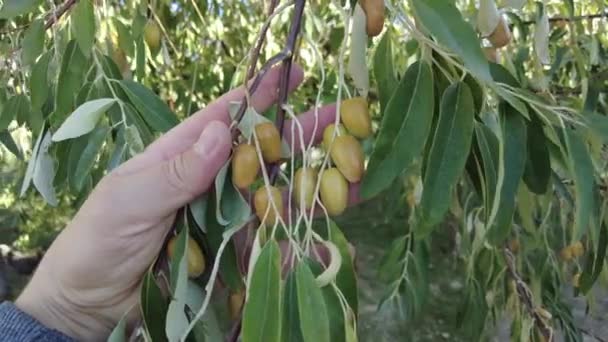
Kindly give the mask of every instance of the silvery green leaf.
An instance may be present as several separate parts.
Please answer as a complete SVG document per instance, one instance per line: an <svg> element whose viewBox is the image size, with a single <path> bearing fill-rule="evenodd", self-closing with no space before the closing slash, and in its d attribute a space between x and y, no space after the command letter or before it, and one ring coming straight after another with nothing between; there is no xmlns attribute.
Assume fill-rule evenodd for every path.
<svg viewBox="0 0 608 342"><path fill-rule="evenodd" d="M28 164L19 196L23 196L28 189L31 183L33 177L36 164L36 160L41 142L44 135L44 126L39 134L37 139L33 147L33 151Z"/></svg>
<svg viewBox="0 0 608 342"><path fill-rule="evenodd" d="M130 156L134 156L144 151L144 144L140 134L135 125L126 126L125 131L125 140L127 144Z"/></svg>
<svg viewBox="0 0 608 342"><path fill-rule="evenodd" d="M53 134L52 140L56 142L74 138L81 136L90 132L94 129L102 114L106 112L117 100L109 98L103 98L87 102L78 107L64 122L54 135Z"/></svg>
<svg viewBox="0 0 608 342"><path fill-rule="evenodd" d="M550 64L549 37L550 30L550 26L546 7L542 5L542 15L540 15L536 23L534 37L534 43L535 51L539 59L540 63L545 64Z"/></svg>
<svg viewBox="0 0 608 342"><path fill-rule="evenodd" d="M53 180L55 175L55 171L54 158L47 152L52 142L50 132L47 132L41 142L36 160L36 164L34 170L33 181L34 185L41 195L42 195L46 202L52 206L56 206L58 202L53 184Z"/></svg>
<svg viewBox="0 0 608 342"><path fill-rule="evenodd" d="M495 0L480 0L479 7L477 22L478 29L484 37L490 36L494 32L498 25L500 20L500 14L496 5Z"/></svg>
<svg viewBox="0 0 608 342"><path fill-rule="evenodd" d="M353 16L353 22L351 36L351 47L350 56L347 67L348 74L352 77L354 83L360 95L366 97L369 90L369 73L366 61L367 51L367 43L368 37L366 31L366 16L361 6L357 3Z"/></svg>

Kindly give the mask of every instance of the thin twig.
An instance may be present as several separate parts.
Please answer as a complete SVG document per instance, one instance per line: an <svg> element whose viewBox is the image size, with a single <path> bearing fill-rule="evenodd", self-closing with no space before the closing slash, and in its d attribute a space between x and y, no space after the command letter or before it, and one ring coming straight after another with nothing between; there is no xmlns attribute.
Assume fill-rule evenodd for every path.
<svg viewBox="0 0 608 342"><path fill-rule="evenodd" d="M261 49L266 39L267 32L270 26L271 22L269 19L262 27L255 46L251 53L251 58L249 68L246 75L246 81L250 80L254 75L259 58ZM249 93L251 94L255 93L263 75L267 70L263 67L260 73L259 72L249 89ZM245 96L237 113L235 120L240 122L248 106L247 97ZM279 0L272 0L268 9L268 17L272 16L278 4ZM266 66L271 65L267 61Z"/></svg>
<svg viewBox="0 0 608 342"><path fill-rule="evenodd" d="M287 58L283 62L280 78L279 89L279 98L277 104L276 125L281 135L282 135L285 121L285 111L284 107L287 101L288 91L294 52L295 48L300 32L306 0L297 0L295 3L295 8L292 21L292 24L288 38L286 49ZM270 181L273 185L277 178L279 170L279 164L277 163L272 166L270 174Z"/></svg>
<svg viewBox="0 0 608 342"><path fill-rule="evenodd" d="M67 0L57 11L53 13L49 13L45 18L46 22L45 26L45 30L50 28L66 13L79 1L77 0Z"/></svg>
<svg viewBox="0 0 608 342"><path fill-rule="evenodd" d="M591 14L571 17L567 17L559 16L549 18L549 22L559 22L563 21L568 22L588 20L600 19L608 17L608 11L603 13ZM521 24L524 25L531 25L536 23L536 20L529 20L527 21L522 21Z"/></svg>
<svg viewBox="0 0 608 342"><path fill-rule="evenodd" d="M533 319L535 325L541 334L550 342L554 341L554 337L553 328L547 323L545 318L541 315L535 306L533 296L527 284L522 279L518 273L515 264L515 258L512 252L508 248L504 248L504 254L509 273L516 283L516 289L520 300L524 305L529 314Z"/></svg>

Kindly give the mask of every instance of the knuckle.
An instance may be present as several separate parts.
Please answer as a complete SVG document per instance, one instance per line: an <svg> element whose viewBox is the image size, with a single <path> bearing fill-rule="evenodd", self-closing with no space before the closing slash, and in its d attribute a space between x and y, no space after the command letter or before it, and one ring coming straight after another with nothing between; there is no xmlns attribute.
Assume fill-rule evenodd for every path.
<svg viewBox="0 0 608 342"><path fill-rule="evenodd" d="M185 160L183 154L182 154L167 162L163 163L163 173L167 182L171 189L177 192L184 192L190 194L191 190L188 179L187 174L187 169Z"/></svg>

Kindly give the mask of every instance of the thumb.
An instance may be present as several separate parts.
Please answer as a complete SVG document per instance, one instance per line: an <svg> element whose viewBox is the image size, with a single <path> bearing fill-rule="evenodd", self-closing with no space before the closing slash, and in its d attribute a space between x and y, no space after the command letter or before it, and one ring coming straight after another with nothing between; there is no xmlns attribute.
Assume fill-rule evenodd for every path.
<svg viewBox="0 0 608 342"><path fill-rule="evenodd" d="M215 121L208 124L195 144L183 152L171 158L133 172L117 170L114 181L118 178L117 184L112 184L113 189L118 189L119 195L115 193L112 197L114 199L119 198L132 216L149 218L154 217L165 217L172 214L179 208L190 202L209 189L219 171L228 159L231 148L231 134L227 126L223 122Z"/></svg>

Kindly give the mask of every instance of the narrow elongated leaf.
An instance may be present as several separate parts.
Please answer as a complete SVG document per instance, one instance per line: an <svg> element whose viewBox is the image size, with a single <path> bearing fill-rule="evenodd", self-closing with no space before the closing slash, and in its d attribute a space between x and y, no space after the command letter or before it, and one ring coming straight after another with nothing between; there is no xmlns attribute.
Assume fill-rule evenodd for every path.
<svg viewBox="0 0 608 342"><path fill-rule="evenodd" d="M72 33L76 40L80 49L85 56L90 55L95 38L96 23L93 5L93 1L79 1L76 5L71 16L72 20Z"/></svg>
<svg viewBox="0 0 608 342"><path fill-rule="evenodd" d="M330 334L327 310L325 304L321 290L317 285L313 274L305 262L301 262L297 267L295 272L297 287L298 307L301 331L305 342L330 342Z"/></svg>
<svg viewBox="0 0 608 342"><path fill-rule="evenodd" d="M350 56L347 67L348 74L352 77L354 84L358 91L363 96L367 96L369 89L369 74L366 61L367 42L368 38L366 31L366 15L361 6L357 4L354 11L351 35Z"/></svg>
<svg viewBox="0 0 608 342"><path fill-rule="evenodd" d="M606 257L608 246L608 227L604 224L602 224L597 249L591 253L587 259L580 281L579 291L585 294L589 292L600 275L603 269Z"/></svg>
<svg viewBox="0 0 608 342"><path fill-rule="evenodd" d="M88 63L87 59L78 47L75 40L71 40L68 44L62 58L61 68L59 75L56 91L56 97L55 102L56 106L55 111L56 120L61 122L66 115L74 110L74 101L81 87Z"/></svg>
<svg viewBox="0 0 608 342"><path fill-rule="evenodd" d="M86 178L89 174L95 163L96 159L107 136L110 131L110 127L103 126L96 129L91 135L86 146L83 151L78 161L74 175L74 177L70 180L72 185L75 190L80 191L85 182Z"/></svg>
<svg viewBox="0 0 608 342"><path fill-rule="evenodd" d="M504 102L501 106L501 114L503 122L502 129L503 142L501 146L503 160L502 164L504 174L500 191L500 196L494 196L499 202L494 224L490 229L487 237L490 242L496 245L501 244L508 237L511 230L513 216L515 209L515 200L519 185L525 169L527 136L526 135L526 125L522 116L514 108Z"/></svg>
<svg viewBox="0 0 608 342"><path fill-rule="evenodd" d="M127 330L127 318L128 317L124 316L123 317L116 326L108 338L107 342L126 342L128 341Z"/></svg>
<svg viewBox="0 0 608 342"><path fill-rule="evenodd" d="M398 81L396 77L393 63L392 44L390 30L387 30L378 44L374 57L374 75L377 83L379 100L382 113L385 113L389 101L394 91L398 84Z"/></svg>
<svg viewBox="0 0 608 342"><path fill-rule="evenodd" d="M534 115L531 121L527 123L527 160L523 179L530 191L537 194L545 194L548 190L551 178L551 161L549 152L547 139L545 136L540 120Z"/></svg>
<svg viewBox="0 0 608 342"><path fill-rule="evenodd" d="M284 289L282 302L283 308L282 313L283 321L281 337L281 341L286 342L302 342L304 341L300 327L300 323L298 307L297 286L295 272L290 272L287 276Z"/></svg>
<svg viewBox="0 0 608 342"><path fill-rule="evenodd" d="M231 290L237 291L243 287L243 281L240 274L236 251L233 241L230 241L225 248L221 257L220 264L219 273L222 280ZM207 206L207 211L205 216L206 220L207 237L210 250L214 257L217 257L217 253L223 240L223 234L226 230L224 226L219 223L216 218L216 193L210 197Z"/></svg>
<svg viewBox="0 0 608 342"><path fill-rule="evenodd" d="M121 21L115 18L114 23L118 32L118 42L119 46L128 56L132 57L134 54L134 43L132 33L128 27Z"/></svg>
<svg viewBox="0 0 608 342"><path fill-rule="evenodd" d="M171 279L173 294L167 313L165 329L166 335L169 341L178 341L189 325L185 310L187 300L188 282L188 259L187 254L189 235L188 224L181 224L182 228L175 243L175 249L173 257L171 261Z"/></svg>
<svg viewBox="0 0 608 342"><path fill-rule="evenodd" d="M178 120L174 113L172 113L167 104L160 99L156 94L141 84L128 80L123 80L120 84L131 102L142 115L144 120L150 127L159 132L166 132L178 124Z"/></svg>
<svg viewBox="0 0 608 342"><path fill-rule="evenodd" d="M39 110L43 107L49 95L48 74L48 67L52 53L46 53L39 59L33 67L29 81L29 85L32 109Z"/></svg>
<svg viewBox="0 0 608 342"><path fill-rule="evenodd" d="M28 13L34 10L38 6L42 3L42 0L5 0L3 5L0 11L0 19L8 19L24 14Z"/></svg>
<svg viewBox="0 0 608 342"><path fill-rule="evenodd" d="M281 254L277 243L273 239L265 245L260 254L255 265L251 279L251 282L244 308L242 327L242 338L243 342L277 342L280 340L282 320L281 317L281 285L280 262Z"/></svg>
<svg viewBox="0 0 608 342"><path fill-rule="evenodd" d="M21 54L23 65L29 65L36 61L36 58L42 53L44 46L44 37L45 33L44 24L43 20L39 19L32 22L32 23L25 33L22 42L22 54Z"/></svg>
<svg viewBox="0 0 608 342"><path fill-rule="evenodd" d="M99 99L87 102L79 107L69 116L55 133L52 137L55 142L78 137L88 133L94 129L102 115L113 105L116 103L116 99L107 98L103 99Z"/></svg>
<svg viewBox="0 0 608 342"><path fill-rule="evenodd" d="M418 239L430 233L434 226L441 222L450 205L452 188L458 181L464 169L472 138L474 118L474 103L470 89L464 82L458 82L448 88L442 98L441 111L429 156L420 206L419 221L414 231Z"/></svg>
<svg viewBox="0 0 608 342"><path fill-rule="evenodd" d="M463 19L462 15L453 2L442 0L412 0L411 3L418 18L425 28L437 39L439 43L445 46L462 58L467 69L480 80L486 82L490 82L492 78L489 71L488 63L480 46L478 38L470 24Z"/></svg>
<svg viewBox="0 0 608 342"><path fill-rule="evenodd" d="M4 106L0 115L0 130L6 129L13 120L22 117L27 117L30 113L30 104L28 98L24 95L15 95L8 100Z"/></svg>
<svg viewBox="0 0 608 342"><path fill-rule="evenodd" d="M391 185L395 178L405 170L420 154L424 148L430 129L433 116L434 104L434 92L432 70L426 62L416 62L408 69L388 104L382 122L381 128L368 165L368 169L361 185L361 197L366 198L371 198Z"/></svg>
<svg viewBox="0 0 608 342"><path fill-rule="evenodd" d="M37 139L33 147L33 151L27 166L22 185L20 192L20 196L22 197L28 189L32 181L35 169L37 157L39 152L41 142L45 132L43 128L39 134Z"/></svg>
<svg viewBox="0 0 608 342"><path fill-rule="evenodd" d="M155 280L151 270L146 273L146 274L143 280L140 300L141 302L140 308L144 326L153 341L167 341L164 328L168 306L168 304Z"/></svg>
<svg viewBox="0 0 608 342"><path fill-rule="evenodd" d="M590 224L592 218L596 216L594 212L595 204L595 190L594 167L587 148L583 139L578 131L565 128L564 133L567 148L569 168L574 180L575 194L576 201L574 229L572 239L576 241L580 240L587 230Z"/></svg>
<svg viewBox="0 0 608 342"><path fill-rule="evenodd" d="M51 144L51 137L50 132L47 131L40 144L33 174L33 182L35 187L49 205L56 206L58 202L53 184L53 180L55 175L55 169L54 160L48 151Z"/></svg>
<svg viewBox="0 0 608 342"><path fill-rule="evenodd" d="M12 137L12 135L6 130L2 131L0 131L0 143L2 143L7 149L8 150L19 159L23 161L23 156L21 151L20 149Z"/></svg>
<svg viewBox="0 0 608 342"><path fill-rule="evenodd" d="M339 250L342 258L342 263L335 280L336 284L341 291L355 315L358 313L358 297L357 278L355 273L353 259L350 253L347 240L342 232L335 222L331 221L329 236L329 240L335 244Z"/></svg>
<svg viewBox="0 0 608 342"><path fill-rule="evenodd" d="M499 140L490 128L482 124L477 124L475 128L476 151L479 155L478 159L481 160L483 175L483 188L482 192L484 201L484 210L485 214L484 218L487 223L490 218L492 209L498 180L500 151Z"/></svg>

